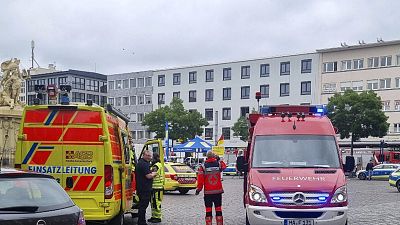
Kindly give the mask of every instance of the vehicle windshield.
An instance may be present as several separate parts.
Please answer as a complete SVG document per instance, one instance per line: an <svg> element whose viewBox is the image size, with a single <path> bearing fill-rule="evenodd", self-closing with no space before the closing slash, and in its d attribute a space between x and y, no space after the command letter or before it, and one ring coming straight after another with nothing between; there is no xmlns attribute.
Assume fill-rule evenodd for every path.
<svg viewBox="0 0 400 225"><path fill-rule="evenodd" d="M73 206L74 204L70 198L61 187L54 179L33 177L31 178L0 178L0 214L10 211L37 212L50 211Z"/></svg>
<svg viewBox="0 0 400 225"><path fill-rule="evenodd" d="M195 173L195 171L191 168L188 166L184 164L181 164L177 165L172 165L172 167L175 171L177 173Z"/></svg>
<svg viewBox="0 0 400 225"><path fill-rule="evenodd" d="M254 147L252 166L256 168L303 168L307 167L324 168L339 168L340 166L336 142L334 136L310 135L275 135L273 136L256 136Z"/></svg>

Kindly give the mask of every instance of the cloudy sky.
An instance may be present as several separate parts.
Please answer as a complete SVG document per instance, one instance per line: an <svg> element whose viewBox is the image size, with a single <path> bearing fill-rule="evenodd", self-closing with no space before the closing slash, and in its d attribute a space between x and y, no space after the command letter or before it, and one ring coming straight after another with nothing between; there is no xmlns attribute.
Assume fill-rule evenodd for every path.
<svg viewBox="0 0 400 225"><path fill-rule="evenodd" d="M400 39L400 1L396 0L371 1L367 0L192 0L57 0L0 0L0 62L12 57L20 58L24 68L30 68L31 40L35 41L35 58L41 67L46 67L50 63L56 63L58 70L75 69L110 74L183 66L224 62L282 55L312 52L316 49L338 47L342 41L352 45L363 39L366 43L376 42L377 36L386 41Z"/></svg>

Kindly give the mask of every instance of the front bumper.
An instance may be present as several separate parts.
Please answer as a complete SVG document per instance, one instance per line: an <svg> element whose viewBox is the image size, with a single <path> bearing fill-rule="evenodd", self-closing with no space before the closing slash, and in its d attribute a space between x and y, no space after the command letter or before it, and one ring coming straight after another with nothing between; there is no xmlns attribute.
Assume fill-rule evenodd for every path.
<svg viewBox="0 0 400 225"><path fill-rule="evenodd" d="M274 225L284 225L284 219L294 219L292 218L283 218L277 215L277 212L281 212L279 213L282 214L293 212L312 213L323 212L320 216L316 218L307 218L309 219L313 219L315 225L345 225L347 220L348 207L330 207L315 209L290 209L271 207L246 205L246 211L250 225L261 225L265 224Z"/></svg>

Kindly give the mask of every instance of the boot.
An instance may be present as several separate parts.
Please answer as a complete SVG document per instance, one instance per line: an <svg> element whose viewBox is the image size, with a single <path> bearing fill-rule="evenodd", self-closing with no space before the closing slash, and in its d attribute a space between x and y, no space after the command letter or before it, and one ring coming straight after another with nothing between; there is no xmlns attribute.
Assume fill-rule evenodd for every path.
<svg viewBox="0 0 400 225"><path fill-rule="evenodd" d="M210 217L205 217L205 219L206 225L212 225L212 216Z"/></svg>
<svg viewBox="0 0 400 225"><path fill-rule="evenodd" d="M223 225L223 216L216 216L216 225Z"/></svg>

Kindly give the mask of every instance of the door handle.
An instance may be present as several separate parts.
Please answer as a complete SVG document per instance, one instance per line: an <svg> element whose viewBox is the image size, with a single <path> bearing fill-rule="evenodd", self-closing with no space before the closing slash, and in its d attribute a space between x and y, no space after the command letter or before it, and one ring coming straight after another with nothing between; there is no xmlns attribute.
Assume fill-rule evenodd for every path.
<svg viewBox="0 0 400 225"><path fill-rule="evenodd" d="M71 177L67 177L66 180L66 187L68 188L72 188L74 183L73 178Z"/></svg>

